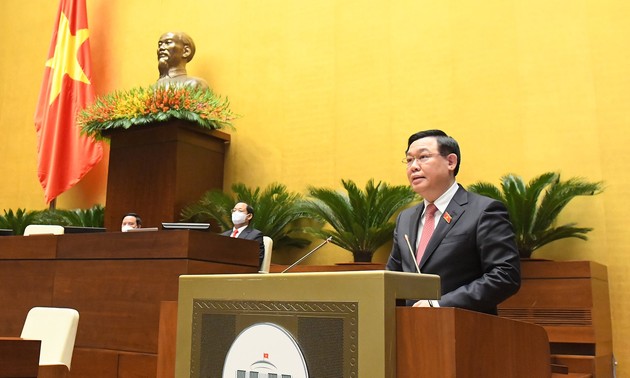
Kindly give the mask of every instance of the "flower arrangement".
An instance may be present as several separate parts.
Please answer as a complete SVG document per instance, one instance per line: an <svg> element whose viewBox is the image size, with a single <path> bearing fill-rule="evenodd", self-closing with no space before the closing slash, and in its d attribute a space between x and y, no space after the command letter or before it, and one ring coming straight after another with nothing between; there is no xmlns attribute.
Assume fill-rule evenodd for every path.
<svg viewBox="0 0 630 378"><path fill-rule="evenodd" d="M171 85L167 86L153 86L146 88L136 88L126 91L117 91L97 98L93 104L80 111L77 121L82 132L97 139L103 139L101 131L119 128L127 129L134 126L169 120L173 118L194 122L201 127L213 130L225 127L233 127L231 121L238 117L229 108L229 101L218 96L208 89L204 89L186 85Z"/></svg>

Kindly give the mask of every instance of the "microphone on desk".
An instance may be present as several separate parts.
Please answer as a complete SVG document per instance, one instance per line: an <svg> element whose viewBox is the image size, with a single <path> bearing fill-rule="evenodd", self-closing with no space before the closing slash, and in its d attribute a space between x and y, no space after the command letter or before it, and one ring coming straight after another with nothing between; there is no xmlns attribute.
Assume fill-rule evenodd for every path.
<svg viewBox="0 0 630 378"><path fill-rule="evenodd" d="M332 236L330 236L320 244L306 254L301 258L289 266L281 272L279 273L284 273L298 264L313 253L332 240Z"/></svg>

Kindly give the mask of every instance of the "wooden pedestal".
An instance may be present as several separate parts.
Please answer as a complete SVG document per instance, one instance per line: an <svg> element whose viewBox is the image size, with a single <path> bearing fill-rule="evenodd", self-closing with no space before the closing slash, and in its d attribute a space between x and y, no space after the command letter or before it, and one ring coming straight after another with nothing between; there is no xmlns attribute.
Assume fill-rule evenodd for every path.
<svg viewBox="0 0 630 378"><path fill-rule="evenodd" d="M201 195L211 189L223 189L224 159L226 145L230 140L230 135L216 130L212 131L203 129L187 121L174 120L125 130L116 130L106 134L111 140L105 216L105 227L111 231L119 230L123 215L129 212L137 212L142 218L144 227L157 227L163 222L174 222L179 220L181 210L187 205L200 199Z"/></svg>

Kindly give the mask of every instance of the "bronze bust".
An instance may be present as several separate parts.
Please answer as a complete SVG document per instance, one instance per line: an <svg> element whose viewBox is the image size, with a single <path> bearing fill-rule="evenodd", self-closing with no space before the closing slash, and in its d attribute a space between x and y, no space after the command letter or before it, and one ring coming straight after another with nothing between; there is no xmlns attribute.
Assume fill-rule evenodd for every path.
<svg viewBox="0 0 630 378"><path fill-rule="evenodd" d="M195 46L193 40L186 33L180 32L166 32L159 38L157 51L158 63L158 68L160 76L156 83L159 85L169 85L173 84L182 85L187 85L207 89L208 85L206 81L200 78L189 76L187 75L186 64L191 61L195 53Z"/></svg>

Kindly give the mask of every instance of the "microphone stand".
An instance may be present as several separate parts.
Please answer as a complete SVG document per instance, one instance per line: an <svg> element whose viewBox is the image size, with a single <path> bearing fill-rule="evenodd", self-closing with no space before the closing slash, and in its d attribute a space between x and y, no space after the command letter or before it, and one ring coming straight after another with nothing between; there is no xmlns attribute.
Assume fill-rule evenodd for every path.
<svg viewBox="0 0 630 378"><path fill-rule="evenodd" d="M285 269L281 272L279 273L284 273L286 272L293 267L298 264L313 253L332 240L332 236L330 236L320 244L316 247L310 251L301 258Z"/></svg>

